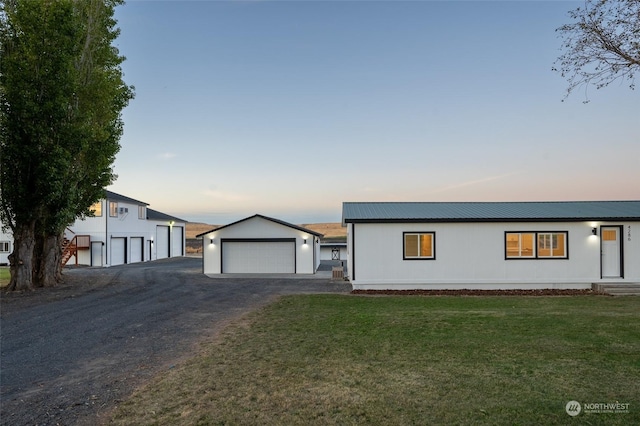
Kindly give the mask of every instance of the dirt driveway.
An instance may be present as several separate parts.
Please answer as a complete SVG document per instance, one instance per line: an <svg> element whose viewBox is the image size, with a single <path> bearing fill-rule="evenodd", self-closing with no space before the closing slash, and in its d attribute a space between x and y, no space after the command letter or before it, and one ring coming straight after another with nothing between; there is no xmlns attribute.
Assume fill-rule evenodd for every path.
<svg viewBox="0 0 640 426"><path fill-rule="evenodd" d="M22 295L3 295L1 300L0 371L0 421L2 425L48 425L95 424L106 413L150 378L165 371L197 350L199 342L213 337L229 321L284 294L332 292L349 292L350 286L343 283L332 283L325 279L269 278L208 278L201 273L201 258L179 258L107 268L85 268L65 271L66 282L58 288Z"/></svg>

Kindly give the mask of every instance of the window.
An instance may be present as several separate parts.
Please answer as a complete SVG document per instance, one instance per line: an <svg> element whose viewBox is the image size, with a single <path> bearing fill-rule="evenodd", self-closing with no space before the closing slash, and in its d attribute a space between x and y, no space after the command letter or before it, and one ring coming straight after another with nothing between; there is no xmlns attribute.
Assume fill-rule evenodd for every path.
<svg viewBox="0 0 640 426"><path fill-rule="evenodd" d="M118 215L118 203L116 202L109 202L109 216L112 217L117 217Z"/></svg>
<svg viewBox="0 0 640 426"><path fill-rule="evenodd" d="M138 219L146 219L146 210L145 206L138 206Z"/></svg>
<svg viewBox="0 0 640 426"><path fill-rule="evenodd" d="M435 259L435 232L413 233L405 233L403 234L404 244L403 257L406 260L421 259Z"/></svg>
<svg viewBox="0 0 640 426"><path fill-rule="evenodd" d="M98 201L90 207L90 211L92 211L93 212L95 217L101 217L102 215L102 202L100 201Z"/></svg>
<svg viewBox="0 0 640 426"><path fill-rule="evenodd" d="M568 232L505 232L505 247L506 259L524 259L557 258L564 259L568 258L567 236Z"/></svg>
<svg viewBox="0 0 640 426"><path fill-rule="evenodd" d="M506 252L507 258L530 258L535 256L534 247L534 233L506 233Z"/></svg>
<svg viewBox="0 0 640 426"><path fill-rule="evenodd" d="M554 257L565 258L566 255L565 233L538 233L538 257Z"/></svg>
<svg viewBox="0 0 640 426"><path fill-rule="evenodd" d="M0 241L0 252L5 253L10 252L10 242L8 241Z"/></svg>

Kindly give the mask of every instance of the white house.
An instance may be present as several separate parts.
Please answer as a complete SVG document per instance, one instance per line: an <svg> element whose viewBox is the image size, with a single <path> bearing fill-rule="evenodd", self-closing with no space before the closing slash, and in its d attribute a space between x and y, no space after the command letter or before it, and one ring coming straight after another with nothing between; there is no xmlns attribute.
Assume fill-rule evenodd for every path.
<svg viewBox="0 0 640 426"><path fill-rule="evenodd" d="M63 259L68 264L96 266L108 266L181 256L185 255L185 233L186 221L148 208L148 204L107 190L106 197L92 206L95 216L76 220L74 224L68 227L64 236L70 243L63 252ZM0 264L9 263L7 258L13 249L13 239L8 230L7 233L0 233Z"/></svg>
<svg viewBox="0 0 640 426"><path fill-rule="evenodd" d="M347 226L348 262L349 277L354 289L397 290L422 289L589 289L593 283L640 283L640 201L604 201L600 202L532 202L438 203L428 202L406 203L391 202L343 203L343 224Z"/></svg>
<svg viewBox="0 0 640 426"><path fill-rule="evenodd" d="M320 263L320 247L319 242L322 234L276 219L257 214L252 216L198 235L196 236L203 239L203 270L204 274L269 273L314 274Z"/></svg>
<svg viewBox="0 0 640 426"><path fill-rule="evenodd" d="M71 241L76 236L77 248L77 263L82 265L101 266L111 266L185 255L185 231L186 221L148 208L148 204L110 191L106 191L106 198L96 203L92 208L95 216L76 220L65 235ZM76 263L76 255L72 253L68 262L70 264Z"/></svg>
<svg viewBox="0 0 640 426"><path fill-rule="evenodd" d="M0 265L4 265L8 264L8 257L11 253L13 249L13 241L12 234L8 231L3 231L2 227L0 222Z"/></svg>

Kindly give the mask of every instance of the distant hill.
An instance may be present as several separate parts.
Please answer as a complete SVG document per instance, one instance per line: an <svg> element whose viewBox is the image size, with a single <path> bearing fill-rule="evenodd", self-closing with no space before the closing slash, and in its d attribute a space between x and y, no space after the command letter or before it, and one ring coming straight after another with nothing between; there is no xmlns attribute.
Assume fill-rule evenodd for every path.
<svg viewBox="0 0 640 426"><path fill-rule="evenodd" d="M305 224L299 225L314 231L323 234L325 239L326 238L346 237L346 227L342 227L341 223L317 223L313 224ZM194 222L188 222L186 226L186 233L185 237L188 239L192 239L196 237L196 235L212 230L220 226L221 225L216 225Z"/></svg>
<svg viewBox="0 0 640 426"><path fill-rule="evenodd" d="M323 234L325 239L334 238L339 237L346 238L347 231L347 227L342 227L341 223L317 223L313 224L305 224L299 225L310 230Z"/></svg>
<svg viewBox="0 0 640 426"><path fill-rule="evenodd" d="M213 225L204 223L192 222L188 222L186 225L186 231L185 235L186 239L192 239L196 237L196 235L209 231L216 228L221 225Z"/></svg>

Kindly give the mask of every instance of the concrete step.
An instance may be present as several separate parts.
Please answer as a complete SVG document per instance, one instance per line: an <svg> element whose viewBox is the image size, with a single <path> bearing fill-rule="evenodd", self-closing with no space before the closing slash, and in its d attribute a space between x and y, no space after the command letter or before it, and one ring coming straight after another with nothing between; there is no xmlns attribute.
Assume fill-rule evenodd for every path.
<svg viewBox="0 0 640 426"><path fill-rule="evenodd" d="M612 295L618 296L627 295L636 295L640 296L640 283L592 283L592 288L597 291Z"/></svg>

